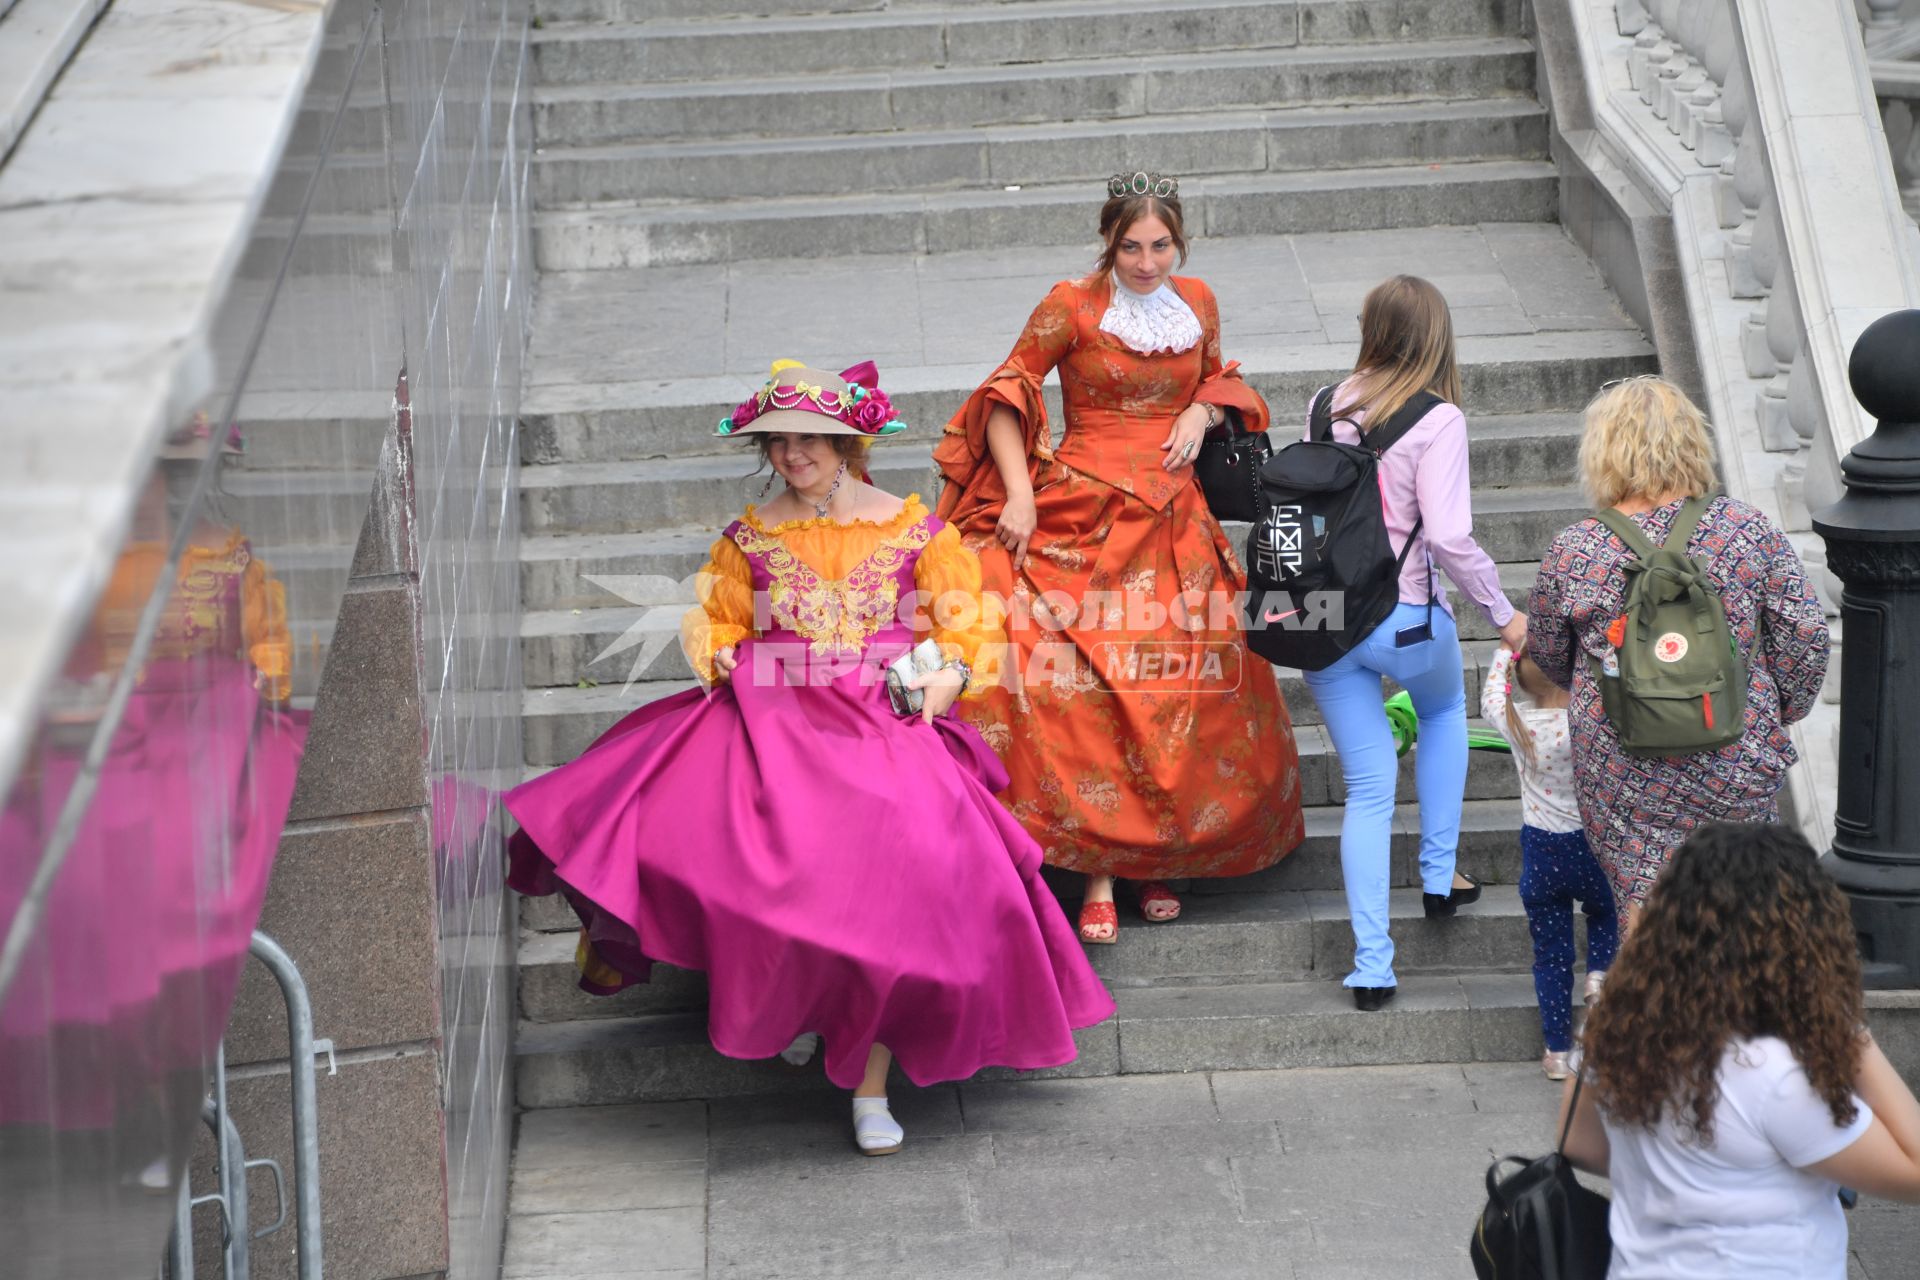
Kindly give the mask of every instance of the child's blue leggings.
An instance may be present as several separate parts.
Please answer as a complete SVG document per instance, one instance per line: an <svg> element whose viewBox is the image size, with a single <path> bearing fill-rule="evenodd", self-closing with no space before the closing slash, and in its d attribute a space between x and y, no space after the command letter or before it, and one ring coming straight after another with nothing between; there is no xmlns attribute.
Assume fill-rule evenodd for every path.
<svg viewBox="0 0 1920 1280"><path fill-rule="evenodd" d="M1571 1049L1571 1014L1574 957L1573 904L1578 899L1586 916L1587 972L1605 971L1612 965L1618 940L1615 906L1611 887L1581 831L1554 833L1522 824L1520 831L1523 865L1519 888L1533 943L1533 973L1546 1048L1560 1053Z"/></svg>

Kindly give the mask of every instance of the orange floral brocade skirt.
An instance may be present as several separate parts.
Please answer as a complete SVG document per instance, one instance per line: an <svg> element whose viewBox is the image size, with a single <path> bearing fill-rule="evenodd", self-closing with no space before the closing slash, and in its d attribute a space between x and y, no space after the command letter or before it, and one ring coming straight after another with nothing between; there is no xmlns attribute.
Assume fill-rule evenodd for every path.
<svg viewBox="0 0 1920 1280"><path fill-rule="evenodd" d="M1270 666L1247 650L1228 604L1244 586L1244 573L1195 485L1187 485L1162 510L1053 459L1035 490L1038 526L1020 573L993 534L1002 503L968 497L950 517L982 562L987 597L1008 602L1009 668L989 695L960 709L1004 759L1012 780L1003 798L1055 867L1134 879L1238 876L1267 868L1298 847L1304 836L1297 752L1289 717Z"/></svg>

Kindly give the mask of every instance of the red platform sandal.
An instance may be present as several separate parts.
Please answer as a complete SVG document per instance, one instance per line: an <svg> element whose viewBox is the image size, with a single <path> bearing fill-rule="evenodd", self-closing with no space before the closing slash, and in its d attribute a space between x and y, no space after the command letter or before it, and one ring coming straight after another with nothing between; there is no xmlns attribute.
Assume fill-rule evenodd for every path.
<svg viewBox="0 0 1920 1280"><path fill-rule="evenodd" d="M1149 881L1139 885L1138 892L1140 913L1145 920L1152 923L1166 923L1178 918L1181 912L1181 901L1163 882Z"/></svg>
<svg viewBox="0 0 1920 1280"><path fill-rule="evenodd" d="M1080 911L1078 921L1078 933L1083 944L1104 945L1117 942L1118 924L1117 908L1112 901L1099 902L1084 902ZM1106 926L1111 931L1105 936L1094 936L1090 930Z"/></svg>

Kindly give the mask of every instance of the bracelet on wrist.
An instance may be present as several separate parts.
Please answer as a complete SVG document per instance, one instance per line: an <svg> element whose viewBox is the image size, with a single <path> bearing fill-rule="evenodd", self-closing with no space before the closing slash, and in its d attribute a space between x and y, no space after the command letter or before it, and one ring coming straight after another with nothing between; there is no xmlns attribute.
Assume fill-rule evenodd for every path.
<svg viewBox="0 0 1920 1280"><path fill-rule="evenodd" d="M970 688L972 675L970 666L963 659L955 658L944 664L945 669L954 670L960 674L962 679L960 694L964 695Z"/></svg>

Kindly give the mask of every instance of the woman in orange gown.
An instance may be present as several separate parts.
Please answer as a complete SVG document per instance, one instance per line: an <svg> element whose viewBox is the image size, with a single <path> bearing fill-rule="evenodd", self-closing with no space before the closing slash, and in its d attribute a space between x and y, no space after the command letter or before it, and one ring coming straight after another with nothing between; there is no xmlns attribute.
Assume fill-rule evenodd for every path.
<svg viewBox="0 0 1920 1280"><path fill-rule="evenodd" d="M1058 283L1036 309L1010 355L948 424L934 457L946 480L938 511L981 557L988 596L1006 602L1011 658L998 686L965 712L1005 759L1012 781L1004 798L1054 865L1090 875L1079 926L1083 941L1112 942L1118 931L1112 879L1138 879L1142 915L1150 921L1171 920L1180 910L1164 879L1242 875L1269 867L1303 840L1297 749L1271 667L1245 649L1235 606L1246 577L1195 481L1192 463L1205 432L1235 409L1248 430L1266 430L1268 407L1221 357L1216 301L1203 281L1171 274L1187 255L1176 183L1152 174L1113 179L1100 221L1105 250L1089 278ZM1043 379L1059 368L1066 420L1062 444L1052 447L1042 395Z"/></svg>

